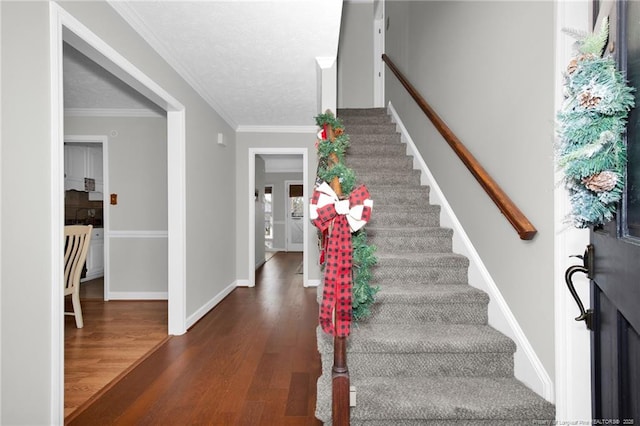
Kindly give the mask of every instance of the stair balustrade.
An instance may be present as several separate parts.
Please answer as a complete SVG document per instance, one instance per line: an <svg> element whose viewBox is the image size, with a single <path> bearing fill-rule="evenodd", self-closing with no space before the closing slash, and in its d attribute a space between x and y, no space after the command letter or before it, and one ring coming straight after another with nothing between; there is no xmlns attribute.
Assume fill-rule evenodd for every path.
<svg viewBox="0 0 640 426"><path fill-rule="evenodd" d="M350 423L350 380L347 360L346 337L339 336L336 328L334 340L334 361L332 369L332 424L336 426L348 426ZM343 196L341 185L338 177L336 175L329 184L333 190L339 197ZM332 126L326 125L325 130L327 134L327 138L333 143L335 140L335 135ZM339 159L335 153L329 154L329 169L339 163Z"/></svg>
<svg viewBox="0 0 640 426"><path fill-rule="evenodd" d="M522 240L531 240L537 233L536 229L527 218L467 149L452 131L407 79L387 55L383 54L382 59L387 65L435 127L483 188L517 232Z"/></svg>

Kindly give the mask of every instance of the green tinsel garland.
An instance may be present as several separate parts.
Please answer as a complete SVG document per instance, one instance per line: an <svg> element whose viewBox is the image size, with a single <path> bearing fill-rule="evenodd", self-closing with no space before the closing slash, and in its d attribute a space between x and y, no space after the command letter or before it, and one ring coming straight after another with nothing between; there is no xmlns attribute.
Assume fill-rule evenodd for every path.
<svg viewBox="0 0 640 426"><path fill-rule="evenodd" d="M318 144L318 151L319 163L317 175L319 180L330 183L334 177L338 177L344 197L348 197L355 186L356 178L354 171L343 164L345 151L349 146L349 138L344 129L342 122L331 113L328 112L315 117L317 125L322 128L326 123L340 134L334 138L333 142L327 139L321 140ZM367 244L367 235L365 229L361 229L352 234L353 262L352 311L353 320L357 321L368 317L371 313L371 307L375 300L375 294L379 291L379 287L372 287L368 284L372 276L370 268L378 262L375 256L376 247ZM339 164L330 165L329 156L332 152L339 158Z"/></svg>
<svg viewBox="0 0 640 426"><path fill-rule="evenodd" d="M606 223L612 219L622 195L625 181L626 149L623 137L629 110L634 106L633 88L629 87L622 73L618 71L615 61L610 57L601 57L608 35L608 22L604 20L600 33L583 36L572 34L578 38L578 56L571 61L565 75L565 100L561 109L557 114L559 139L556 148L556 163L564 173L563 182L568 191L572 208L569 219L578 229Z"/></svg>

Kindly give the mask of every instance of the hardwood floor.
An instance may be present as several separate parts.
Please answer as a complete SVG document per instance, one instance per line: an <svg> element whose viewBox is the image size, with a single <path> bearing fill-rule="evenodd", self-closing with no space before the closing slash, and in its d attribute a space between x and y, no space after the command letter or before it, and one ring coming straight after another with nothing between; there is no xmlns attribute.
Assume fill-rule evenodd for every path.
<svg viewBox="0 0 640 426"><path fill-rule="evenodd" d="M316 300L316 288L302 288L302 275L295 273L302 260L302 253L277 253L256 272L256 288L237 288L184 335L172 337L70 421L71 425L304 425L321 425L315 417L316 382L321 372L320 358L316 348L316 330L318 306Z"/></svg>
<svg viewBox="0 0 640 426"><path fill-rule="evenodd" d="M103 301L103 283L98 279L81 284L81 302L83 313L84 325L83 329L76 329L74 316L65 316L65 366L64 407L65 417L69 417L76 410L92 400L111 382L132 366L147 353L167 338L167 301ZM64 301L68 306L66 311L71 311L70 301Z"/></svg>

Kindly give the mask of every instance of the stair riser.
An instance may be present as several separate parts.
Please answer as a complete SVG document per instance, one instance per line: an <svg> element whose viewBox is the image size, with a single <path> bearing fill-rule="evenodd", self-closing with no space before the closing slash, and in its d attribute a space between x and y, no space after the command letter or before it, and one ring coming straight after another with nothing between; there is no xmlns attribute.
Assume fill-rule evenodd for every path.
<svg viewBox="0 0 640 426"><path fill-rule="evenodd" d="M392 266L376 265L373 269L373 276L370 282L371 286L384 286L385 283L396 282L404 283L429 285L446 284L465 284L467 280L467 268L457 267L414 267Z"/></svg>
<svg viewBox="0 0 640 426"><path fill-rule="evenodd" d="M404 171L397 171L393 173L384 174L380 173L378 174L371 171L360 171L356 174L358 183L365 183L367 186L372 185L397 185L416 186L420 186L420 172L416 170L408 170Z"/></svg>
<svg viewBox="0 0 640 426"><path fill-rule="evenodd" d="M382 187L374 185L372 186L367 186L371 196L371 199L374 200L374 207L376 202L380 204L407 205L426 206L429 202L429 192L426 187L418 187L407 189L401 189L394 191L390 191L388 187Z"/></svg>
<svg viewBox="0 0 640 426"><path fill-rule="evenodd" d="M345 127L345 132L350 135L365 135L396 134L397 132L395 124L391 123L389 124L371 124L367 125L355 124L350 124L349 127Z"/></svg>
<svg viewBox="0 0 640 426"><path fill-rule="evenodd" d="M375 353L368 354L360 353L348 353L349 372L352 384L357 384L358 378L367 376L390 377L413 377L417 376L458 377L508 377L513 375L513 355L508 353L421 353L417 354ZM327 368L331 370L333 363L333 353L321 354L323 369Z"/></svg>
<svg viewBox="0 0 640 426"><path fill-rule="evenodd" d="M399 211L396 212L382 211L379 205L376 211L376 204L374 199L374 209L371 220L369 222L369 226L383 227L406 226L423 226L427 227L439 225L439 213L431 212L427 211L419 213Z"/></svg>
<svg viewBox="0 0 640 426"><path fill-rule="evenodd" d="M398 157L406 157L406 146L398 143L371 143L367 141L363 143L355 143L350 146L347 151L347 156L352 155L368 155L375 156Z"/></svg>
<svg viewBox="0 0 640 426"><path fill-rule="evenodd" d="M391 134L349 134L350 146L348 150L347 149L347 154L351 153L351 149L356 146L365 145L365 146L374 145L404 146L401 142L401 135L398 133Z"/></svg>
<svg viewBox="0 0 640 426"><path fill-rule="evenodd" d="M390 122L390 118L385 114L375 114L371 115L349 116L343 116L339 118L345 127L345 129L348 133L351 125L366 125L370 124L373 125L377 125L381 123Z"/></svg>
<svg viewBox="0 0 640 426"><path fill-rule="evenodd" d="M451 236L427 236L417 235L413 237L378 236L368 232L368 243L376 246L378 252L416 252L421 251L433 253L434 252L451 252L452 248L452 241Z"/></svg>
<svg viewBox="0 0 640 426"><path fill-rule="evenodd" d="M401 157L369 156L347 156L345 160L347 166L353 169L357 174L361 171L371 170L392 172L405 169L412 170L413 158L407 156Z"/></svg>
<svg viewBox="0 0 640 426"><path fill-rule="evenodd" d="M346 109L338 109L336 114L338 118L343 119L349 117L377 116L378 117L388 117L386 108L350 108Z"/></svg>
<svg viewBox="0 0 640 426"><path fill-rule="evenodd" d="M465 324L487 324L487 307L486 303L475 303L455 304L433 303L428 304L412 305L397 303L385 303L380 301L372 307L372 314L365 322L375 321L376 323L387 324L420 324L425 322L434 323Z"/></svg>

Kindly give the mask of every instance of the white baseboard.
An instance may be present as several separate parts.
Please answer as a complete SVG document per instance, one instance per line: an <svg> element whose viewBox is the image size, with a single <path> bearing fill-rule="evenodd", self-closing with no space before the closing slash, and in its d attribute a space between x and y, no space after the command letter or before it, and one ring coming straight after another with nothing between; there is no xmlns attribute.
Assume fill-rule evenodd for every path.
<svg viewBox="0 0 640 426"><path fill-rule="evenodd" d="M264 265L266 261L264 260L266 259L262 259L256 263L255 268L256 269L257 269L263 265Z"/></svg>
<svg viewBox="0 0 640 426"><path fill-rule="evenodd" d="M168 292L124 292L112 291L108 293L107 300L168 300Z"/></svg>
<svg viewBox="0 0 640 426"><path fill-rule="evenodd" d="M320 285L321 281L320 279L309 279L304 286L307 287L317 287Z"/></svg>
<svg viewBox="0 0 640 426"><path fill-rule="evenodd" d="M489 325L511 338L515 342L517 349L514 358L514 376L548 401L554 402L554 387L549 375L537 356L494 281L444 195L442 191L418 150L392 104L388 103L388 111L402 136L402 142L407 144L407 154L414 157L414 169L421 170L421 184L430 186L430 203L441 206L440 222L442 226L452 228L454 232L453 241L453 247L454 251L467 257L470 261L468 276L469 284L486 292L490 296L489 309Z"/></svg>
<svg viewBox="0 0 640 426"><path fill-rule="evenodd" d="M229 294L237 287L236 281L225 288L195 312L187 318L186 322L186 326L187 330L191 327L200 319L205 315L225 298Z"/></svg>
<svg viewBox="0 0 640 426"><path fill-rule="evenodd" d="M235 286L240 287L253 287L250 283L248 279L239 279L235 281Z"/></svg>

